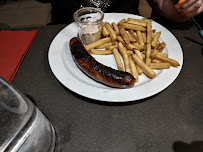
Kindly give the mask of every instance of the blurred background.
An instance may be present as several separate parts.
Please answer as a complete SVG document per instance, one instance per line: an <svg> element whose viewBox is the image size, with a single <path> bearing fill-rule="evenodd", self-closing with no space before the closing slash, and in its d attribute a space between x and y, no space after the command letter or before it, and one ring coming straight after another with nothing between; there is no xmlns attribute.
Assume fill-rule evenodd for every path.
<svg viewBox="0 0 203 152"><path fill-rule="evenodd" d="M51 14L51 4L45 0L38 0L40 1L34 0L0 0L0 29L16 28L27 27L41 26L45 26L50 22ZM151 16L151 8L146 1L147 0L141 0L139 7L139 10L142 16L147 17Z"/></svg>

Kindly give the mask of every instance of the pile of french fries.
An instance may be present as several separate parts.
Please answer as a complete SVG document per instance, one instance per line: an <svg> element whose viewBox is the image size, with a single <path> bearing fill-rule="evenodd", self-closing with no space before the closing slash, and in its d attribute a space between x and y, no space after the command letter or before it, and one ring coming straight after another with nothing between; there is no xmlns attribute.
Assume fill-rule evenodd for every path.
<svg viewBox="0 0 203 152"><path fill-rule="evenodd" d="M160 42L160 38L161 32L156 30L152 29L152 21L154 20L148 19L137 19L129 18L120 20L117 24L114 22L111 23L107 22L103 22L102 33L102 38L99 40L85 46L86 50L93 54L105 55L112 54L114 55L117 66L119 71L125 71L131 73L135 78L138 83L139 79L139 75L143 73L148 77L152 79L156 77L156 72L155 74L154 69L169 69L171 66L176 67L180 64L175 60L168 58L168 55L162 52L166 46L166 42Z"/></svg>

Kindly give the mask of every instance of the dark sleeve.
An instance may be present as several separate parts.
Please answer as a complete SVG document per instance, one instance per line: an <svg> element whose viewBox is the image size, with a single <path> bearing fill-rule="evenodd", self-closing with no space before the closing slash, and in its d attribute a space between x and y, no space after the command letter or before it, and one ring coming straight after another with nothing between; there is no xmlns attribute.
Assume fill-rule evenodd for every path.
<svg viewBox="0 0 203 152"><path fill-rule="evenodd" d="M127 13L132 14L139 15L138 9L139 1L140 0L126 0L128 1L124 0L119 1L117 0L110 0L110 6L108 10L106 11L108 12L123 13Z"/></svg>
<svg viewBox="0 0 203 152"><path fill-rule="evenodd" d="M85 1L81 0L51 0L52 11L51 12L51 20L52 24L68 24L74 21L73 16L73 15L75 12L76 11L82 6L84 6L85 2L84 4Z"/></svg>

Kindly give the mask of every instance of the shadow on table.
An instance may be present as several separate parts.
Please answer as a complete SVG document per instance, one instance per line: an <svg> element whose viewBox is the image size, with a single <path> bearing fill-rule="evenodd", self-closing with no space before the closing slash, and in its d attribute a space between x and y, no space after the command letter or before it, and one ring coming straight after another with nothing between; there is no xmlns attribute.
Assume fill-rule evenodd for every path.
<svg viewBox="0 0 203 152"><path fill-rule="evenodd" d="M174 152L203 152L203 141L195 141L191 143L190 144L178 141L173 144L173 148Z"/></svg>

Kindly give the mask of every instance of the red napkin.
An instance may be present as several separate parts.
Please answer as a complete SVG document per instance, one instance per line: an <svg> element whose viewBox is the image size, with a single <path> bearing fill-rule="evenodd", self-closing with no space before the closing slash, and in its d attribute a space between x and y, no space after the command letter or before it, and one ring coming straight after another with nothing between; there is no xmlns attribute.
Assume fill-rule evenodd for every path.
<svg viewBox="0 0 203 152"><path fill-rule="evenodd" d="M15 31L3 30L1 31L0 32L0 76L1 76L10 82L12 82L13 78L14 78L17 71L20 65L29 49L38 31L34 30L35 31Z"/></svg>

